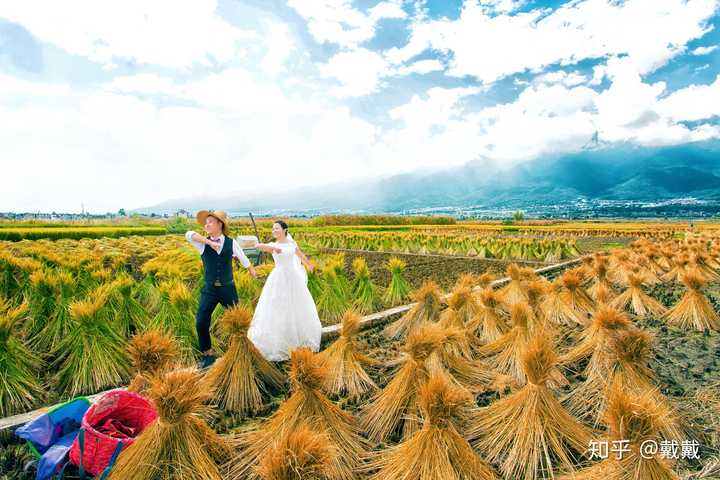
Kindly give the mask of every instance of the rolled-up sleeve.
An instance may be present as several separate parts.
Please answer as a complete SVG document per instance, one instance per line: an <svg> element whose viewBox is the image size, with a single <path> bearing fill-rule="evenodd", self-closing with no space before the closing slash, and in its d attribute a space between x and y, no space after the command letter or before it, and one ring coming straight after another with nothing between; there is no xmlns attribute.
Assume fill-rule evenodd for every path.
<svg viewBox="0 0 720 480"><path fill-rule="evenodd" d="M233 251L233 255L241 261L243 267L247 268L250 266L250 262L243 250L240 246L238 242L233 239L232 241Z"/></svg>
<svg viewBox="0 0 720 480"><path fill-rule="evenodd" d="M193 234L196 232L192 231L188 231L185 235L186 240L198 250L198 252L202 254L204 250L205 246L205 244L200 242L198 242L192 239Z"/></svg>

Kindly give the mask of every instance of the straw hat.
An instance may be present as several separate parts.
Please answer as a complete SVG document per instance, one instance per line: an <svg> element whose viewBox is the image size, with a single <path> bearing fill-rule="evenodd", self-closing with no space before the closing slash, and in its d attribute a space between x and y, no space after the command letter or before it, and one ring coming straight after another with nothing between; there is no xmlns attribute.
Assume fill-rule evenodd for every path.
<svg viewBox="0 0 720 480"><path fill-rule="evenodd" d="M212 216L218 220L222 223L222 231L225 236L229 236L229 220L226 213L223 211L214 211L202 210L197 213L196 220L203 226L208 216Z"/></svg>

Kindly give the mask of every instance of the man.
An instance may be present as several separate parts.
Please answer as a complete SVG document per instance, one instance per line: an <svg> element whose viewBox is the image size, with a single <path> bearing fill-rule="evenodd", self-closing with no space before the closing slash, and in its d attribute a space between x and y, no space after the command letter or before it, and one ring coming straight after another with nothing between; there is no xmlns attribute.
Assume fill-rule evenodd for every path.
<svg viewBox="0 0 720 480"><path fill-rule="evenodd" d="M228 219L224 211L202 211L197 214L197 221L202 225L207 233L207 238L193 231L186 232L186 239L200 252L203 264L204 274L204 285L202 290L196 318L196 326L200 350L202 354L200 368L206 368L213 364L216 357L211 345L210 328L212 314L218 304L223 305L226 309L238 303L238 297L233 278L232 265L233 257L237 258L248 271L252 277L256 278L256 272L245 254L236 241L229 237Z"/></svg>

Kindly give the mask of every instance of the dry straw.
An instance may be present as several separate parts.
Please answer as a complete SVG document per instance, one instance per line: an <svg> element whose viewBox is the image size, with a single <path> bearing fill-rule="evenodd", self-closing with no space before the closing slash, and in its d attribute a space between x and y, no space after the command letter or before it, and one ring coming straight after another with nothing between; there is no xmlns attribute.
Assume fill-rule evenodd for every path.
<svg viewBox="0 0 720 480"><path fill-rule="evenodd" d="M479 301L479 311L473 322L469 326L471 330L480 341L485 343L497 340L505 334L508 330L506 319L508 315L503 306L499 293L489 289L481 291L477 297Z"/></svg>
<svg viewBox="0 0 720 480"><path fill-rule="evenodd" d="M665 314L667 309L660 303L651 297L641 289L645 281L643 276L633 273L627 275L628 288L615 298L611 304L616 308L622 310L628 309L640 318L645 318L649 316L659 317Z"/></svg>
<svg viewBox="0 0 720 480"><path fill-rule="evenodd" d="M426 322L438 322L442 306L441 301L441 293L436 283L432 281L426 281L420 288L413 292L412 299L416 304L400 318L387 326L384 331L387 336L391 338L405 338L416 331Z"/></svg>
<svg viewBox="0 0 720 480"><path fill-rule="evenodd" d="M395 433L399 433L402 437L407 438L418 429L418 394L420 387L430 378L426 362L430 355L439 348L444 337L441 329L429 325L410 335L403 347L403 352L397 369L388 384L369 401L363 412L362 427L372 441L379 442L387 440Z"/></svg>
<svg viewBox="0 0 720 480"><path fill-rule="evenodd" d="M263 400L272 391L280 390L286 383L286 377L271 362L267 361L248 338L247 332L252 320L252 313L245 305L239 304L225 311L221 320L221 324L229 339L229 345L225 353L209 370L205 380L216 392L215 398L219 407L223 410L243 416L256 413L263 408Z"/></svg>
<svg viewBox="0 0 720 480"><path fill-rule="evenodd" d="M181 369L168 372L153 379L149 394L158 412L159 418L145 429L132 445L123 450L110 475L109 480L141 479L146 480L218 480L222 478L218 465L229 456L230 450L223 440L205 422L212 411L205 405L211 398L213 393L201 379L202 374L194 369Z"/></svg>
<svg viewBox="0 0 720 480"><path fill-rule="evenodd" d="M304 347L292 351L290 360L292 392L290 396L269 419L256 429L241 433L236 438L236 453L225 468L225 477L231 480L259 479L257 467L268 450L272 448L276 443L302 426L308 424L317 432L325 433L336 448L338 453L328 467L329 476L334 479L349 480L355 478L353 471L358 467L360 458L365 454L367 446L355 424L353 416L341 409L327 398L320 390L325 381L327 373L318 358L310 349Z"/></svg>
<svg viewBox="0 0 720 480"><path fill-rule="evenodd" d="M460 433L467 418L472 399L464 390L452 385L444 376L433 376L419 391L419 404L423 422L422 428L400 444L379 452L369 465L369 469L378 470L370 478L374 480L404 480L408 479L425 480L488 480L497 478L490 467L480 459Z"/></svg>
<svg viewBox="0 0 720 480"><path fill-rule="evenodd" d="M511 311L511 320L513 327L505 334L496 341L489 343L478 349L478 353L484 357L490 357L490 362L499 373L508 376L519 385L524 385L527 380L522 358L531 339L539 335L543 335L549 338L549 332L531 332L531 325L537 325L536 315L527 303L520 302L513 305ZM553 367L551 373L551 384L555 386L563 385L568 382L557 367Z"/></svg>
<svg viewBox="0 0 720 480"><path fill-rule="evenodd" d="M175 339L159 330L150 330L133 336L128 345L128 350L135 376L128 386L128 390L143 394L149 389L151 378L168 370L178 361L180 350Z"/></svg>
<svg viewBox="0 0 720 480"><path fill-rule="evenodd" d="M70 313L73 323L71 330L58 346L56 360L58 368L56 379L62 392L70 397L84 393L93 393L108 387L120 385L130 378L130 361L126 349L126 342L110 324L104 312L106 297L95 291L91 299L73 302L70 306Z"/></svg>
<svg viewBox="0 0 720 480"><path fill-rule="evenodd" d="M527 302L527 297L524 285L526 275L518 265L513 263L507 267L506 274L510 279L507 285L502 288L499 292L502 299L505 304L510 305L520 302Z"/></svg>
<svg viewBox="0 0 720 480"><path fill-rule="evenodd" d="M287 435L283 437L265 453L258 468L258 476L263 480L332 480L330 473L330 467L337 454L327 435L313 431L307 426L301 425Z"/></svg>
<svg viewBox="0 0 720 480"><path fill-rule="evenodd" d="M346 395L350 401L357 401L368 392L378 388L365 368L377 366L377 362L361 352L359 343L357 339L360 328L361 317L353 311L348 311L343 315L340 337L330 346L317 355L327 372L324 388L330 395Z"/></svg>
<svg viewBox="0 0 720 480"><path fill-rule="evenodd" d="M619 383L615 383L608 393L609 400L605 418L609 438L598 441L625 447L622 452L609 452L607 457L598 463L568 476L563 476L558 480L675 480L679 478L672 470L669 460L662 458L660 452L653 453L647 450L640 452L644 442L652 442L658 446L664 439L661 433L664 429L664 420L665 409L657 403L651 394L640 395L626 392Z"/></svg>
<svg viewBox="0 0 720 480"><path fill-rule="evenodd" d="M441 314L440 321L441 326L457 329L461 336L457 342L453 342L452 347L452 353L470 360L473 358L473 345L479 344L479 340L475 338L473 331L468 327L475 324L480 308L472 294L471 289L465 286L461 286L455 289L448 300L448 308Z"/></svg>
<svg viewBox="0 0 720 480"><path fill-rule="evenodd" d="M42 365L41 359L28 348L17 333L17 324L28 312L28 304L13 308L7 300L0 296L0 418L30 409L45 398L45 392L38 378Z"/></svg>
<svg viewBox="0 0 720 480"><path fill-rule="evenodd" d="M565 410L547 385L556 366L556 357L548 339L539 334L531 342L522 357L522 366L529 382L521 389L477 411L470 425L467 436L486 456L489 461L500 464L502 472L506 478L532 480L553 477L559 469L572 471L580 453L587 449L591 437L590 432Z"/></svg>
<svg viewBox="0 0 720 480"><path fill-rule="evenodd" d="M596 311L593 316L590 324L580 335L580 340L576 346L567 353L561 357L561 363L566 364L573 364L584 360L593 357L595 362L591 361L588 365L585 377L596 374L604 375L604 365L598 365L597 358L602 355L593 355L597 352L602 352L606 347L610 337L615 331L628 328L632 325L626 315L614 308L606 305L601 305Z"/></svg>
<svg viewBox="0 0 720 480"><path fill-rule="evenodd" d="M566 397L570 411L577 416L589 419L599 426L607 411L607 403L613 387L617 385L627 391L640 395L651 394L657 404L665 409L666 428L663 432L665 439L681 441L684 436L684 431L680 424L680 419L665 397L657 390L653 382L654 376L650 364L653 353L654 335L634 327L619 329L609 337L603 348L594 353L586 373L587 379Z"/></svg>
<svg viewBox="0 0 720 480"><path fill-rule="evenodd" d="M720 330L720 318L702 291L705 281L702 275L695 270L690 270L682 275L682 280L685 285L687 290L683 297L667 312L666 317L669 324L686 329L695 329L701 331L715 330L716 331Z"/></svg>

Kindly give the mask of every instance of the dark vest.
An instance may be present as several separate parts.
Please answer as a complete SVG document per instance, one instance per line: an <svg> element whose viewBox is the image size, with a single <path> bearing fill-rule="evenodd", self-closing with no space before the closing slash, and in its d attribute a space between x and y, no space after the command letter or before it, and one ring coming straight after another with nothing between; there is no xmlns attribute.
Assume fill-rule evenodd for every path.
<svg viewBox="0 0 720 480"><path fill-rule="evenodd" d="M223 246L219 254L207 244L201 256L203 262L204 272L205 287L222 286L233 284L232 261L233 252L232 247L233 239L226 236L224 240Z"/></svg>

